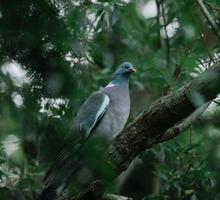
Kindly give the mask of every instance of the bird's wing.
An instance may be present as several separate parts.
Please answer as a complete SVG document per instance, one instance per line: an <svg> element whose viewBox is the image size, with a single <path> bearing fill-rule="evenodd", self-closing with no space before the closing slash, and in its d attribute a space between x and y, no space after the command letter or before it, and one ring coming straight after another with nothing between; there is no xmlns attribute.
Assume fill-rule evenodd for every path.
<svg viewBox="0 0 220 200"><path fill-rule="evenodd" d="M82 106L76 117L73 130L78 130L79 133L83 135L83 137L88 137L92 130L105 113L110 103L110 99L108 95L103 92L99 91L94 93L93 93Z"/></svg>
<svg viewBox="0 0 220 200"><path fill-rule="evenodd" d="M82 106L79 111L75 119L75 122L71 131L66 140L65 144L56 157L53 163L46 174L44 181L47 185L52 183L56 185L57 182L64 182L60 179L66 179L70 172L67 172L67 169L71 168L71 170L69 171L73 171L76 163L78 162L78 158L75 154L82 146L94 128L104 115L105 114L110 103L110 99L108 95L100 91L92 93ZM64 174L65 173L63 178L61 178L62 170ZM57 180L59 176L59 180Z"/></svg>

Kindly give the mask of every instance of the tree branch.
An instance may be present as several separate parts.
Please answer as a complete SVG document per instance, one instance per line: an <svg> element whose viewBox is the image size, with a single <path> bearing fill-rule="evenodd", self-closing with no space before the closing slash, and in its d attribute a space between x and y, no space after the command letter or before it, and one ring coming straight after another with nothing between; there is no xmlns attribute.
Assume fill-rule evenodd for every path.
<svg viewBox="0 0 220 200"><path fill-rule="evenodd" d="M210 101L206 103L193 112L191 115L184 120L178 124L172 127L165 132L160 139L160 142L163 142L171 139L175 137L185 130L186 129L190 127L203 113L208 107L210 105L211 101Z"/></svg>
<svg viewBox="0 0 220 200"><path fill-rule="evenodd" d="M195 79L189 83L179 89L173 93L162 97L153 103L145 110L125 129L115 138L109 148L106 152L106 157L107 161L116 172L116 175L120 174L122 171L126 170L132 160L140 153L144 150L150 148L155 144L161 142L163 138L165 140L170 139L167 134L168 129L174 126L179 123L188 116L195 111L198 107L215 98L220 90L219 86L220 84L220 63L215 66L207 70L201 74ZM180 126L187 126L183 124Z"/></svg>
<svg viewBox="0 0 220 200"><path fill-rule="evenodd" d="M208 106L210 101L216 97L220 90L220 62L202 73L199 76L183 86L176 91L160 98L154 102L147 108L125 129L115 138L105 153L106 161L114 171L114 179L122 172L127 169L131 161L139 154L146 149L150 148L155 144L171 139L178 135L183 130L191 125L205 110ZM88 191L95 191L92 186Z"/></svg>

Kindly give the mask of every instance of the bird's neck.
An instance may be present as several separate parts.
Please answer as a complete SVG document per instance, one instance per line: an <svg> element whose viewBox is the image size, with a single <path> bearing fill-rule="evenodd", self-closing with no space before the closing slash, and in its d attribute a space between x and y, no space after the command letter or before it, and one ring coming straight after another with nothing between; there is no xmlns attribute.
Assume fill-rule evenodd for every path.
<svg viewBox="0 0 220 200"><path fill-rule="evenodd" d="M112 80L108 85L109 86L117 86L125 88L128 88L128 77L120 76L122 75L115 74Z"/></svg>

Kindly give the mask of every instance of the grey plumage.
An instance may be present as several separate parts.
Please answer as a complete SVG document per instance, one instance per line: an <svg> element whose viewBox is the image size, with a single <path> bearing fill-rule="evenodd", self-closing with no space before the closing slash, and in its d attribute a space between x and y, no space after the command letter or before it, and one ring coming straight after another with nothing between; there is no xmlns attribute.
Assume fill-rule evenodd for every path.
<svg viewBox="0 0 220 200"><path fill-rule="evenodd" d="M95 138L100 137L109 142L122 130L128 118L130 110L130 99L129 94L128 79L131 73L135 71L132 64L126 62L120 65L119 68L114 75L112 81L107 86L92 94L90 96L81 107L75 119L74 123L67 141L48 171L44 179L45 187L38 199L39 200L53 200L66 186L70 178L81 166L80 157L76 153L79 149L83 148L84 143L91 137Z"/></svg>
<svg viewBox="0 0 220 200"><path fill-rule="evenodd" d="M102 89L102 93L103 92L109 96L110 100L110 104L108 110L103 117L103 118L101 122L96 128L93 133L94 136L98 135L102 136L109 141L111 141L123 128L128 118L130 110L130 99L128 89L128 87L122 87L117 85L111 86L111 85Z"/></svg>

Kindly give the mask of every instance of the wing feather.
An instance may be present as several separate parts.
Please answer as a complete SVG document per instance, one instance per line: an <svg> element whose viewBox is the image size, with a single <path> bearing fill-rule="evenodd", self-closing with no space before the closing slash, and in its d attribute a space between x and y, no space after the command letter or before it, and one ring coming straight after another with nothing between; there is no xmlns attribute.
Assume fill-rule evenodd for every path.
<svg viewBox="0 0 220 200"><path fill-rule="evenodd" d="M69 178L69 177L74 170L74 166L80 158L77 158L76 153L83 145L92 132L97 123L99 123L102 118L106 112L110 103L110 99L108 95L102 92L98 91L90 95L90 96L85 102L82 106L77 115L73 126L68 136L65 140L65 143L59 152L53 163L47 172L44 181L47 186L52 184L58 187L57 183L61 183ZM71 172L66 173L68 172L65 170L71 166Z"/></svg>
<svg viewBox="0 0 220 200"><path fill-rule="evenodd" d="M82 135L83 133L84 137L88 137L92 130L95 126L97 123L105 113L107 109L110 102L110 98L105 93L101 92L96 92L92 94L83 105L77 115L75 121L74 125L73 130L78 130Z"/></svg>

